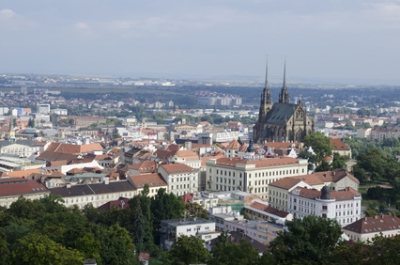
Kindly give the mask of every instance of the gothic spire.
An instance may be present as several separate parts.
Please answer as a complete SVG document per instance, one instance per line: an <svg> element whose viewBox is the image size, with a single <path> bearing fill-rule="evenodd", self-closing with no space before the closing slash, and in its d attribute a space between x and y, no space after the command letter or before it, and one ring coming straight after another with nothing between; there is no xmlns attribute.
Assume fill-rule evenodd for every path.
<svg viewBox="0 0 400 265"><path fill-rule="evenodd" d="M268 85L268 56L267 58L266 67L265 84L263 93L264 99L265 104L272 104L272 98L269 86Z"/></svg>
<svg viewBox="0 0 400 265"><path fill-rule="evenodd" d="M284 64L284 68L283 83L282 90L281 88L281 93L279 95L279 103L290 103L289 94L287 90L286 83L286 58L285 56Z"/></svg>

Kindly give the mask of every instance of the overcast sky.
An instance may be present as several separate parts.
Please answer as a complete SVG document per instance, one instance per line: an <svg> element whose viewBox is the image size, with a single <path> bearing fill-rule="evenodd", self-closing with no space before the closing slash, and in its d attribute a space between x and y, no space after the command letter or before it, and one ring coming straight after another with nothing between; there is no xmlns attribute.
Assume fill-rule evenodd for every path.
<svg viewBox="0 0 400 265"><path fill-rule="evenodd" d="M271 76L282 76L284 56L287 56L287 78L322 79L344 80L349 79L378 80L392 82L400 79L400 1L360 0L201 0L146 0L140 1L126 0L0 0L0 73L74 74L134 77L146 75L151 76L176 77L241 75L248 76L264 76L267 53L269 60L269 71Z"/></svg>

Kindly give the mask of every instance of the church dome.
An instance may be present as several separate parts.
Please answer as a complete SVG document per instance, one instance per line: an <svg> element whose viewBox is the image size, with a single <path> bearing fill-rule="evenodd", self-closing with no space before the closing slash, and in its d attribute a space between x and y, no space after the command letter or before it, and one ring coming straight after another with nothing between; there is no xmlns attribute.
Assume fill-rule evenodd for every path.
<svg viewBox="0 0 400 265"><path fill-rule="evenodd" d="M327 200L331 199L330 196L330 188L328 186L324 186L321 190L321 199Z"/></svg>

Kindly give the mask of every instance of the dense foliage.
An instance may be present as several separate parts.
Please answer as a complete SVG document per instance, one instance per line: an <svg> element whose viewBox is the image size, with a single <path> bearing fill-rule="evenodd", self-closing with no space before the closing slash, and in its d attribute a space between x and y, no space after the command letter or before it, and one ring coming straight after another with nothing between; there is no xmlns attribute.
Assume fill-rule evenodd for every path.
<svg viewBox="0 0 400 265"><path fill-rule="evenodd" d="M135 253L142 251L149 252L155 256L159 254L160 250L155 244L159 222L164 219L179 218L183 216L184 206L180 199L174 195L165 193L165 189L160 189L157 195L153 198L147 196L148 186L143 193L130 200L129 206L121 210L114 208L109 211L99 211L89 203L82 211L76 207L67 208L61 203L62 199L54 196L50 196L37 200L28 200L22 197L12 204L8 209L0 208L0 264L83 264L84 258L95 258L98 264L139 264Z"/></svg>

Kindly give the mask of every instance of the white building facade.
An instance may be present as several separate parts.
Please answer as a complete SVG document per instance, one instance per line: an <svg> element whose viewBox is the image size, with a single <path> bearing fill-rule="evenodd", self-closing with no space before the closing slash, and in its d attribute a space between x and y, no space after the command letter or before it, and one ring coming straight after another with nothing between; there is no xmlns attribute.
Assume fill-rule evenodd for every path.
<svg viewBox="0 0 400 265"><path fill-rule="evenodd" d="M178 196L183 195L187 193L192 193L198 191L198 170L184 164L168 164L162 165L158 168L158 173L160 173L168 186L168 191Z"/></svg>
<svg viewBox="0 0 400 265"><path fill-rule="evenodd" d="M264 199L268 199L268 184L280 179L297 175L307 174L307 160L286 157L274 158L267 158L254 156L249 159L245 157L211 159L207 161L207 170L206 177L208 190L217 191L230 191L240 189L240 190L254 194Z"/></svg>
<svg viewBox="0 0 400 265"><path fill-rule="evenodd" d="M313 189L311 190L306 188L298 187L289 193L289 210L296 218L303 218L304 216L313 215L319 216L325 218L336 219L342 227L352 223L360 219L361 217L361 194L351 188L347 188L339 191L331 192L328 186L324 186L321 191Z"/></svg>

